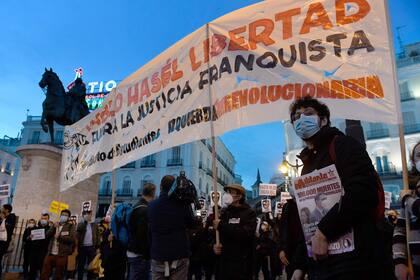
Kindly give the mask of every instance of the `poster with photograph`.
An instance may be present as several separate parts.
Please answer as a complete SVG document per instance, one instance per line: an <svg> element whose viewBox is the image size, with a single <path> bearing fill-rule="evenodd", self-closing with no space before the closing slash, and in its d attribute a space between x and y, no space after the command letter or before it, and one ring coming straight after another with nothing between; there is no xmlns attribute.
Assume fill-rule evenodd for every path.
<svg viewBox="0 0 420 280"><path fill-rule="evenodd" d="M333 206L340 201L341 197L344 193L338 173L334 164L300 177L294 178L292 182L295 190L300 219L307 244L309 244L310 239L314 234L320 221ZM335 241L329 244L328 251L329 254L339 254L352 251L354 250L354 238L353 229ZM307 245L308 256L312 257L311 245Z"/></svg>
<svg viewBox="0 0 420 280"><path fill-rule="evenodd" d="M222 206L221 203L221 193L220 191L216 192L212 191L210 194L210 198L211 206L212 209L217 202L217 205L221 207Z"/></svg>
<svg viewBox="0 0 420 280"><path fill-rule="evenodd" d="M260 201L262 202L261 203L262 213L268 213L272 211L271 208L271 200L269 199L264 199Z"/></svg>

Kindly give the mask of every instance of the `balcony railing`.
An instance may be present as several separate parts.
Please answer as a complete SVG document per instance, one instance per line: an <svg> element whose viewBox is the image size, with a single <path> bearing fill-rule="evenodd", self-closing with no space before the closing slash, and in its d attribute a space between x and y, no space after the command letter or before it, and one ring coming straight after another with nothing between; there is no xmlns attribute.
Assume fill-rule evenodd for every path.
<svg viewBox="0 0 420 280"><path fill-rule="evenodd" d="M29 139L28 142L28 144L39 144L40 143L40 139Z"/></svg>
<svg viewBox="0 0 420 280"><path fill-rule="evenodd" d="M141 163L141 168L156 167L156 161L154 160L142 160Z"/></svg>
<svg viewBox="0 0 420 280"><path fill-rule="evenodd" d="M116 193L118 197L119 196L125 197L129 196L132 196L133 194L133 190L131 189L118 189Z"/></svg>
<svg viewBox="0 0 420 280"><path fill-rule="evenodd" d="M211 177L213 177L212 170L208 169L206 170L206 174L210 176Z"/></svg>
<svg viewBox="0 0 420 280"><path fill-rule="evenodd" d="M175 159L168 159L167 162L167 166L182 166L183 162L182 159L178 158L173 158Z"/></svg>
<svg viewBox="0 0 420 280"><path fill-rule="evenodd" d="M406 134L410 134L420 132L420 124L407 124L405 125L404 126L404 133Z"/></svg>
<svg viewBox="0 0 420 280"><path fill-rule="evenodd" d="M412 91L403 91L405 92L400 92L401 97L401 101L406 101L415 99L415 98Z"/></svg>
<svg viewBox="0 0 420 280"><path fill-rule="evenodd" d="M389 137L389 131L386 127L386 129L380 129L367 131L367 139L376 139L380 138Z"/></svg>
<svg viewBox="0 0 420 280"><path fill-rule="evenodd" d="M112 194L112 190L110 189L100 189L99 192L99 196L103 196L101 197L107 196L111 196Z"/></svg>

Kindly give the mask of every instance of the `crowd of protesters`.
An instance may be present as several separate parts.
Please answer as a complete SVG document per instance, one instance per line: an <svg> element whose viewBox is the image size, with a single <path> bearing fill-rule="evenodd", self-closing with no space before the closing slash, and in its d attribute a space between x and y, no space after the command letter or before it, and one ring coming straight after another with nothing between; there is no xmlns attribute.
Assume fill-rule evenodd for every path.
<svg viewBox="0 0 420 280"><path fill-rule="evenodd" d="M362 144L330 125L330 112L326 105L311 97L305 97L294 102L290 109L290 120L297 134L307 145L298 157L303 161L302 175L335 164L344 189L340 202L324 213L320 209L318 226L310 242L312 254L309 258L300 219L305 218L309 222L314 214L303 210L300 218L293 188L289 188L291 197L284 205L280 214L275 216L269 213L259 215L246 203L246 192L243 186L236 184L227 185L224 189L223 205L210 207L207 216L196 215L190 204L172 198L170 194L177 182L177 177L166 175L161 179L159 193L155 185L148 183L143 186L141 199L123 216L128 218L125 224L111 224L111 215L96 223L90 210L84 211L82 220L77 223L72 219L70 210L62 210L58 222L52 222L48 213L42 213L38 220L30 219L23 235L23 271L25 279L78 279L134 280L139 279L207 279L225 280L248 279L336 280L357 279L416 279L411 270L410 252L415 275L420 272L420 143L414 146L411 156L410 186L413 191L401 192L402 209L399 213L393 210L384 215L383 200L383 190L369 156ZM0 237L0 258L6 253L11 240L16 218L10 205L3 205L1 212ZM355 247L351 252L328 255L328 244L352 229L354 233ZM44 229L44 238L34 238L32 231L39 229ZM410 233L406 232L406 218L411 225ZM122 235L126 226L126 240Z"/></svg>

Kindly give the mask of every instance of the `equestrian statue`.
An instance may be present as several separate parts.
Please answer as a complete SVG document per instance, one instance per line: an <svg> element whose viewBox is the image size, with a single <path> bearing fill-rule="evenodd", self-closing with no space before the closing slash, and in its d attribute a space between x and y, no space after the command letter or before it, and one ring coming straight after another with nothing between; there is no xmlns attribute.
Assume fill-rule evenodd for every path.
<svg viewBox="0 0 420 280"><path fill-rule="evenodd" d="M57 74L50 68L48 71L45 67L45 71L39 84L46 94L46 97L42 104L43 110L41 121L41 125L44 131L50 133L51 144L54 144L54 121L59 124L64 126L73 124L89 114L88 106L85 99L86 95L86 87L81 78L77 78L74 82L74 86L66 93L64 87Z"/></svg>

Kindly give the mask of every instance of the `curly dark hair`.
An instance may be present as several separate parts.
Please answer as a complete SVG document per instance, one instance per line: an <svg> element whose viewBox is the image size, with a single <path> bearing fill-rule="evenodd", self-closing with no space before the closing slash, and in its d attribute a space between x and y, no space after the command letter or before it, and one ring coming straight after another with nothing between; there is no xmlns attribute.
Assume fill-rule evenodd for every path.
<svg viewBox="0 0 420 280"><path fill-rule="evenodd" d="M319 118L326 118L327 120L327 124L329 127L331 123L330 120L330 111L327 105L312 97L308 95L303 97L296 100L291 104L289 109L291 122L293 123L293 117L298 109L304 107L302 108L306 108L311 107L315 109L318 114Z"/></svg>

